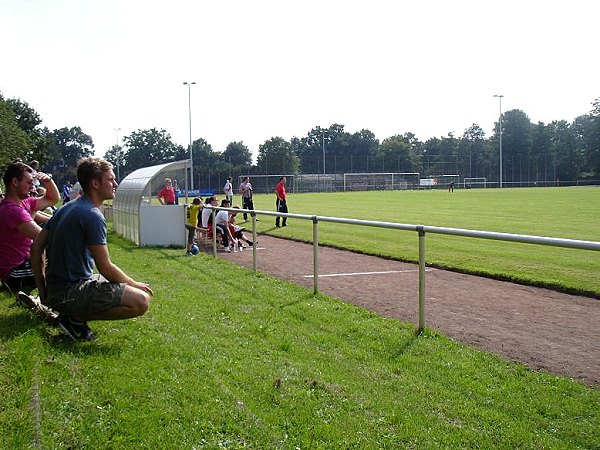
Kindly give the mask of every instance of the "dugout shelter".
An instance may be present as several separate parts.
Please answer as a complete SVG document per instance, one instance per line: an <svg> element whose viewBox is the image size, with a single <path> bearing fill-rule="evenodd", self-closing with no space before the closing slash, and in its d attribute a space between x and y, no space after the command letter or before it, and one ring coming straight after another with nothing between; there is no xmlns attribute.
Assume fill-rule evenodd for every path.
<svg viewBox="0 0 600 450"><path fill-rule="evenodd" d="M185 199L181 199L180 205L161 205L157 199L157 194L164 184L165 177L174 180L184 180L187 189L187 170L189 166L189 159L138 169L125 177L118 186L113 204L113 227L115 232L141 246L184 247L186 242L185 221Z"/></svg>

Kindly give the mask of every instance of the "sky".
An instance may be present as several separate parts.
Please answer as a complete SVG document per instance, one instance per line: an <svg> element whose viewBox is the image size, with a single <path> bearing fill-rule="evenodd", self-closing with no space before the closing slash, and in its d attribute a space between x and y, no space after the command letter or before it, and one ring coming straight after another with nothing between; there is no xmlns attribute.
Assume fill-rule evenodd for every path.
<svg viewBox="0 0 600 450"><path fill-rule="evenodd" d="M591 111L593 101L600 96L597 20L600 4L587 0L556 1L520 0L424 0L411 2L398 0L219 0L0 0L0 33L1 51L0 92L5 98L20 98L37 111L49 129L78 126L93 138L97 157L134 131L153 128L165 129L176 143L187 147L190 140L190 108L192 140L203 138L219 153L231 142L243 142L256 157L260 145L272 137L304 137L314 127L341 123L350 134L368 128L380 141L397 134L414 133L421 141L454 133L458 137L475 122L490 136L500 113L498 94L502 94L502 111L521 109L534 122L570 121Z"/></svg>

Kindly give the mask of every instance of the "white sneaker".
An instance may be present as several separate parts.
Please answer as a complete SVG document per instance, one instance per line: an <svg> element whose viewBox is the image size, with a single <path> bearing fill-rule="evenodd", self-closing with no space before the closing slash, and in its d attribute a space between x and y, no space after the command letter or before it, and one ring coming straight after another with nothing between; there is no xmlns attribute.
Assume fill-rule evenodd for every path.
<svg viewBox="0 0 600 450"><path fill-rule="evenodd" d="M231 253L231 251L230 247L225 247L224 250L225 252L230 253Z"/></svg>

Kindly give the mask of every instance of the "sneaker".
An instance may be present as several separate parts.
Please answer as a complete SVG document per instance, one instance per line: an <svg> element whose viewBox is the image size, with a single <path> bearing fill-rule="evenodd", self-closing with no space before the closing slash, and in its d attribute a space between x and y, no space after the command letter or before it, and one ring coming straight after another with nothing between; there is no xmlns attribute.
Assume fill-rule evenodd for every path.
<svg viewBox="0 0 600 450"><path fill-rule="evenodd" d="M86 322L78 322L72 319L68 316L61 316L58 323L59 327L63 332L63 333L69 337L73 340L80 341L92 341L96 339L96 338L92 331L89 327Z"/></svg>
<svg viewBox="0 0 600 450"><path fill-rule="evenodd" d="M247 242L250 247L254 246L254 242L252 241L247 241Z"/></svg>
<svg viewBox="0 0 600 450"><path fill-rule="evenodd" d="M23 306L30 310L35 311L37 308L38 301L37 303L33 296L28 295L25 293L21 291L20 291L16 294L16 298L18 302L19 303Z"/></svg>
<svg viewBox="0 0 600 450"><path fill-rule="evenodd" d="M230 247L226 246L228 247L224 247L224 251L228 253L231 253L231 251Z"/></svg>
<svg viewBox="0 0 600 450"><path fill-rule="evenodd" d="M194 256L193 255L192 253L188 251L189 252L186 252L185 256L188 257Z"/></svg>
<svg viewBox="0 0 600 450"><path fill-rule="evenodd" d="M58 319L58 314L48 307L42 304L37 296L32 296L28 295L21 291L18 291L16 298L19 303L27 308L32 312L39 318L48 323L56 326Z"/></svg>

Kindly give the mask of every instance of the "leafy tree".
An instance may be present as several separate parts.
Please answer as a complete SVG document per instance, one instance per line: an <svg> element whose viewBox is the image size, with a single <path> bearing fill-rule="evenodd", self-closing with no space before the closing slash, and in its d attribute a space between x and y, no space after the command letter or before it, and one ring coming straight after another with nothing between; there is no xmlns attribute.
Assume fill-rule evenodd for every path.
<svg viewBox="0 0 600 450"><path fill-rule="evenodd" d="M220 160L225 163L227 168L231 171L247 170L252 164L252 155L248 147L242 142L232 142L227 145L225 151L220 155Z"/></svg>
<svg viewBox="0 0 600 450"><path fill-rule="evenodd" d="M572 180L576 179L582 170L584 163L584 153L578 150L576 143L576 139L572 129L565 120L551 122L550 127L551 133L551 145L550 150L555 169L554 180Z"/></svg>
<svg viewBox="0 0 600 450"><path fill-rule="evenodd" d="M450 132L447 137L437 138L432 138L426 141L423 146L423 172L429 176L447 174L456 174L458 171L458 154L459 140L454 137Z"/></svg>
<svg viewBox="0 0 600 450"><path fill-rule="evenodd" d="M509 182L520 181L524 181L526 172L525 165L529 159L531 151L531 139L532 125L528 116L522 110L514 109L504 113L502 122L503 128L503 180Z"/></svg>
<svg viewBox="0 0 600 450"><path fill-rule="evenodd" d="M31 149L32 145L31 139L25 131L20 127L10 102L6 101L0 94L0 168L4 173L4 168L11 162L18 157L23 157Z"/></svg>
<svg viewBox="0 0 600 450"><path fill-rule="evenodd" d="M462 137L459 142L458 147L459 159L461 162L459 173L466 177L483 177L486 158L485 155L485 133L481 127L477 124L473 124L465 130Z"/></svg>
<svg viewBox="0 0 600 450"><path fill-rule="evenodd" d="M586 167L593 176L600 177L600 98L596 98L592 105L593 108L589 115L589 122L586 127L585 131L586 139L585 137L586 146Z"/></svg>
<svg viewBox="0 0 600 450"><path fill-rule="evenodd" d="M200 138L193 142L192 146L194 169L194 184L197 186L208 188L212 186L211 181L218 172L218 165L220 153L213 151L212 146L204 139Z"/></svg>
<svg viewBox="0 0 600 450"><path fill-rule="evenodd" d="M384 140L379 147L378 156L382 163L381 172L416 172L420 170L420 158L418 152L418 147L412 138L415 135L409 134L403 135L395 135Z"/></svg>
<svg viewBox="0 0 600 450"><path fill-rule="evenodd" d="M171 140L170 134L163 129L159 130L152 128L152 129L133 131L129 136L124 136L124 143L128 150L125 155L125 172L128 174L140 168L150 166L171 162L177 160L177 156L182 154L185 150L181 145L174 144ZM122 177L126 176L122 173Z"/></svg>
<svg viewBox="0 0 600 450"><path fill-rule="evenodd" d="M550 151L552 136L548 126L541 122L533 126L532 135L532 156L529 161L528 175L528 179L536 181L541 180L551 180L554 176L553 164Z"/></svg>
<svg viewBox="0 0 600 450"><path fill-rule="evenodd" d="M257 166L259 173L280 174L292 174L297 173L300 164L298 157L294 154L292 144L280 137L274 137L259 146L259 154L257 160Z"/></svg>
<svg viewBox="0 0 600 450"><path fill-rule="evenodd" d="M15 99L8 99L9 102L15 114L15 118L20 128L27 133L32 143L31 148L25 153L22 156L25 161L37 160L43 169L53 159L58 155L52 153L53 148L51 132L46 128L40 128L42 120L38 113L25 102Z"/></svg>
<svg viewBox="0 0 600 450"><path fill-rule="evenodd" d="M92 138L82 131L81 127L77 127L57 129L48 134L51 141L50 151L53 157L52 160L48 161L48 165L52 167L55 172L58 171L63 175L57 178L61 180L68 179L74 179L76 175L76 169L79 158L92 156L94 144Z"/></svg>
<svg viewBox="0 0 600 450"><path fill-rule="evenodd" d="M114 167L114 171L117 176L117 180L120 181L121 179L121 169L125 164L125 152L123 147L118 145L113 145L105 154L104 158L108 161L112 163Z"/></svg>

